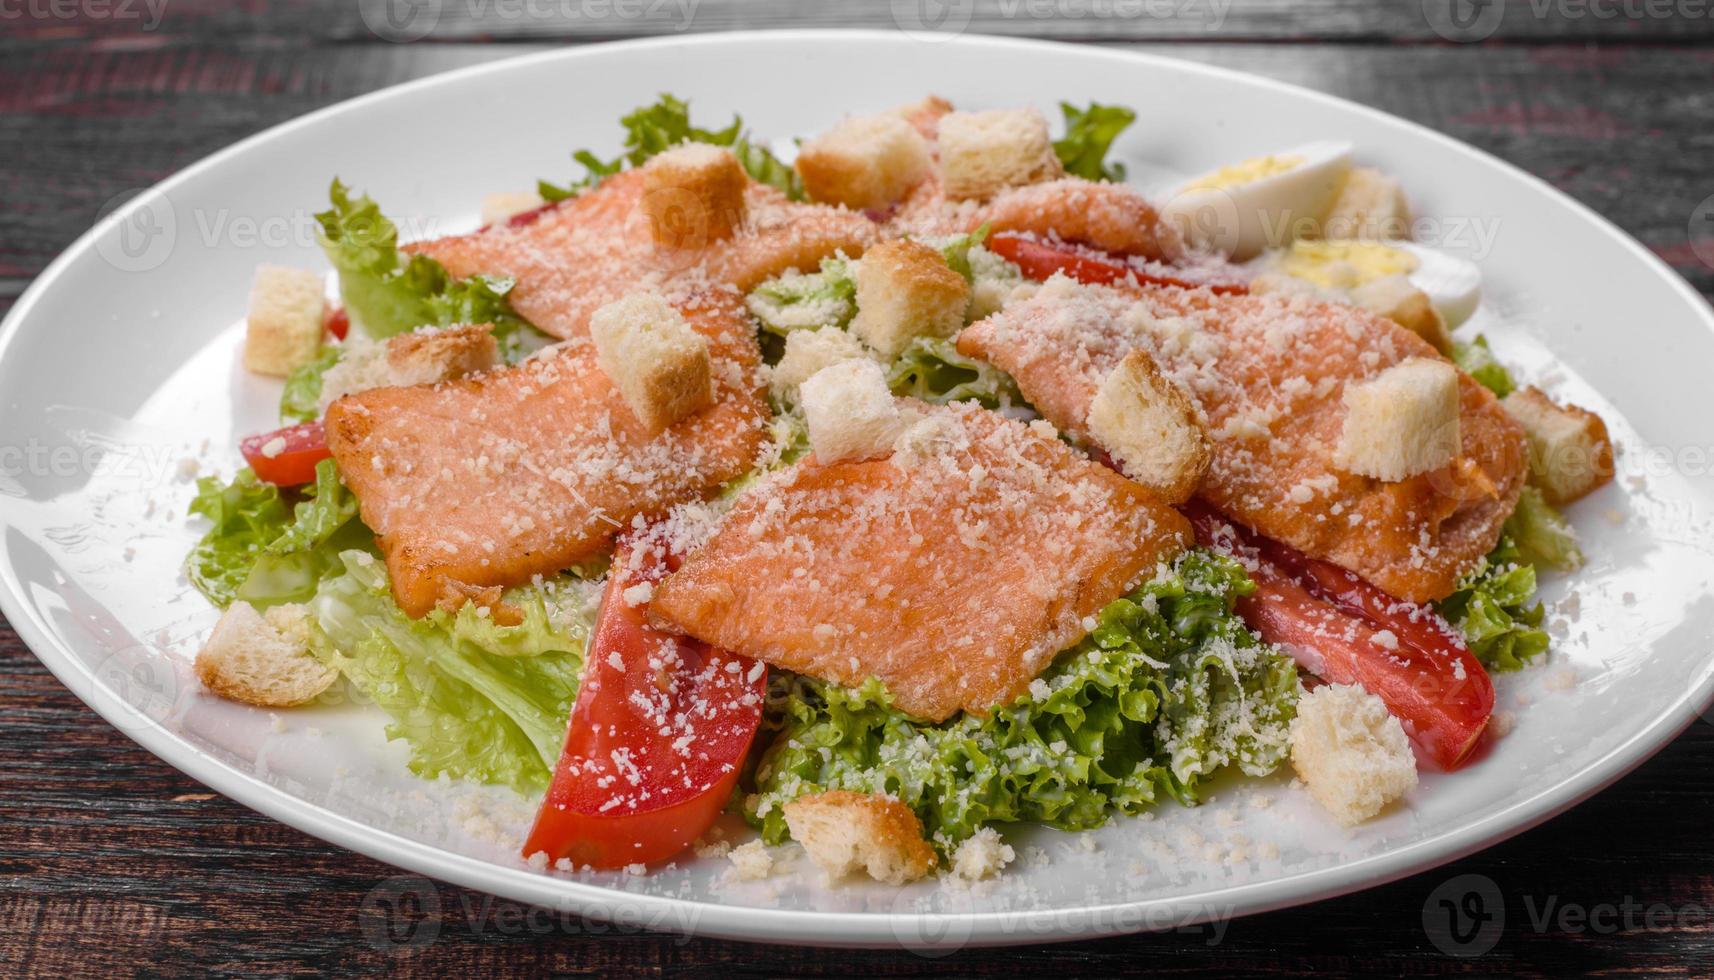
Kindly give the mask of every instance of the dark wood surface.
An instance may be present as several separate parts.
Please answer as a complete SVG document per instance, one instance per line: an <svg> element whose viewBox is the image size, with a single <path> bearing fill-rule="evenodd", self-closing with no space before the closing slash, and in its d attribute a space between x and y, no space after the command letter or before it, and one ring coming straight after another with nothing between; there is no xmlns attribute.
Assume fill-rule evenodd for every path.
<svg viewBox="0 0 1714 980"><path fill-rule="evenodd" d="M1450 866L1355 896L1197 931L924 958L903 952L840 953L629 933L561 917L526 919L518 907L447 885L431 885L440 908L418 943L396 948L375 930L391 868L309 838L207 791L109 728L53 679L0 622L0 975L367 972L374 971L603 974L1211 974L1622 974L1714 976L1714 729L1699 722L1653 760L1598 798L1512 841ZM1301 83L1420 121L1517 163L1594 207L1660 254L1704 294L1714 293L1714 272L1691 248L1690 216L1714 186L1714 4L1688 0L1494 0L1481 44L1452 43L1434 27L1441 0L1349 0L1134 3L1131 16L1038 19L1035 6L987 0L970 7L969 31L1059 37L1208 61ZM0 310L120 192L150 183L239 138L317 107L409 78L558 43L581 43L678 29L662 19L583 16L581 4L445 0L427 41L400 45L378 40L355 4L168 0L157 22L142 0L0 0ZM1490 952L1475 958L1445 956L1424 928L1424 909L1439 886L1465 873L1486 876L1503 897L1506 922ZM701 0L689 30L798 26L894 26L888 3ZM1556 919L1538 929L1531 916L1553 903Z"/></svg>

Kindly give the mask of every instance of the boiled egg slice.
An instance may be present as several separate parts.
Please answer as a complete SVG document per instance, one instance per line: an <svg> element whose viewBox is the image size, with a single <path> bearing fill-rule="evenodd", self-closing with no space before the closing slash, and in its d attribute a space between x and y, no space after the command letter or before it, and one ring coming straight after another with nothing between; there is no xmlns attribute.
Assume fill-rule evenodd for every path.
<svg viewBox="0 0 1714 980"><path fill-rule="evenodd" d="M1331 241L1297 240L1280 255L1276 270L1326 289L1344 291L1390 275L1404 275L1413 286L1422 291L1452 329L1471 317L1480 300L1481 275L1476 263L1410 242Z"/></svg>
<svg viewBox="0 0 1714 980"><path fill-rule="evenodd" d="M1350 170L1351 143L1324 140L1220 168L1191 180L1170 191L1160 213L1178 226L1187 244L1197 251L1222 253L1236 261L1248 260L1266 249L1286 247L1301 234L1315 234Z"/></svg>

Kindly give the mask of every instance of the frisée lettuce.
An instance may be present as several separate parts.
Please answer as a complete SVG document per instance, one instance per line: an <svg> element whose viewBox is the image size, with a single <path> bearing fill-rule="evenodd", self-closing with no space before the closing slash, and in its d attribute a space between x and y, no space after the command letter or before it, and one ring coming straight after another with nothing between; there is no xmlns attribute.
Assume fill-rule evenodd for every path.
<svg viewBox="0 0 1714 980"><path fill-rule="evenodd" d="M1255 776L1270 773L1288 756L1287 732L1300 687L1292 660L1251 635L1234 611L1234 602L1254 588L1240 564L1203 549L1183 555L1172 568L1105 608L1092 634L1066 652L1018 699L983 718L965 713L938 725L917 721L893 708L883 686L873 680L855 689L789 675L765 722L778 732L757 766L755 792L746 800L746 813L771 843L789 836L781 807L803 794L835 789L892 794L914 809L936 845L945 852L989 822L1037 821L1071 831L1099 826L1114 812L1134 814L1166 797L1194 806L1203 782L1230 767Z"/></svg>

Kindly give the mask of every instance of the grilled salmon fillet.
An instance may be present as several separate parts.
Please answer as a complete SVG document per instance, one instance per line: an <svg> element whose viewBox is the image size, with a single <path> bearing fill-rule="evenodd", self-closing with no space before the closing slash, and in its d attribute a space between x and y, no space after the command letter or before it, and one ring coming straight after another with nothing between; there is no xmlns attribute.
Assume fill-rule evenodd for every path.
<svg viewBox="0 0 1714 980"><path fill-rule="evenodd" d="M1183 251L1178 229L1162 221L1155 207L1139 192L1129 186L1071 177L1009 189L984 202L947 200L936 176L931 175L915 188L890 217L885 226L890 237L963 234L987 224L992 232L1024 232L1093 246L1104 251L1154 260L1174 258Z"/></svg>
<svg viewBox="0 0 1714 980"><path fill-rule="evenodd" d="M733 237L682 247L657 247L641 205L644 178L638 169L613 175L592 189L518 223L499 223L471 234L413 243L402 250L426 255L442 263L451 275L461 278L479 274L510 277L516 281L509 299L518 314L535 326L563 340L586 336L589 316L599 307L639 289L651 289L673 300L725 285L744 295L765 280L790 269L809 270L838 250L854 257L877 237L878 229L865 215L826 205L792 202L774 188L751 181L745 194L746 220Z"/></svg>
<svg viewBox="0 0 1714 980"><path fill-rule="evenodd" d="M325 420L328 444L386 558L394 596L409 616L422 616L440 602L452 608L487 588L520 584L598 555L630 518L702 496L748 470L764 440L766 408L760 394L757 350L748 320L738 302L722 295L680 307L688 322L711 342L715 404L651 437L599 366L593 342L586 338L550 348L515 366L441 384L373 389L336 400Z"/></svg>
<svg viewBox="0 0 1714 980"><path fill-rule="evenodd" d="M854 687L873 675L885 682L899 709L935 722L964 709L979 713L1019 695L1058 652L1084 636L1089 618L1189 545L1189 523L1142 487L1090 461L1045 432L967 404L936 408L917 406L924 419L892 457L821 465L812 457L765 479L742 495L714 535L653 592L651 616L713 645L804 674Z"/></svg>
<svg viewBox="0 0 1714 980"><path fill-rule="evenodd" d="M1390 321L1354 308L1274 296L1224 296L1167 287L1131 289L1081 285L1060 276L1033 296L963 330L956 344L960 352L990 361L1014 376L1023 394L1045 417L1067 431L1083 435L1092 399L1108 372L1131 350L1142 348L1201 402L1215 450L1198 496L1239 522L1284 543L1355 572L1396 597L1415 602L1444 598L1471 564L1493 548L1524 484L1527 460L1524 434L1487 389L1461 374L1461 449L1452 464L1399 482L1384 482L1339 470L1331 460L1344 420L1343 389L1409 357L1441 357L1427 342Z"/></svg>

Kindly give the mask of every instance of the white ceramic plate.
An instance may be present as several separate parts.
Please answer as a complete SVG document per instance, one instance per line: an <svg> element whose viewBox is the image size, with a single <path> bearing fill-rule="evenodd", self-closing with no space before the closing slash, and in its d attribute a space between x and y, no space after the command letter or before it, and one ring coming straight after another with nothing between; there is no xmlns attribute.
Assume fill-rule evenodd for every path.
<svg viewBox="0 0 1714 980"><path fill-rule="evenodd" d="M1090 49L986 39L931 43L883 34L770 33L614 45L553 53L458 71L354 100L271 130L201 162L122 207L55 261L11 311L0 334L0 608L48 668L109 721L160 757L225 794L307 832L407 869L540 905L664 929L781 942L945 948L1099 935L1228 918L1353 891L1448 861L1530 827L1599 790L1664 745L1710 702L1714 502L1705 419L1714 418L1714 317L1690 289L1636 242L1540 181L1430 131L1333 98L1222 70ZM470 227L483 194L572 174L572 148L616 149L618 116L664 90L692 97L698 118L718 122L740 110L753 131L779 137L814 133L844 112L875 109L936 92L970 107L1103 100L1135 106L1140 119L1116 149L1144 184L1317 138L1351 139L1361 160L1398 174L1430 220L1425 238L1480 260L1488 280L1485 309L1460 335L1483 331L1524 374L1603 414L1623 448L1619 481L1572 509L1592 561L1574 578L1545 583L1557 640L1548 665L1498 680L1514 729L1478 764L1452 777L1428 775L1405 806L1352 833L1336 832L1286 780L1233 784L1198 812L1167 806L1151 821L1120 820L1088 836L1020 830L1011 837L1024 857L1003 880L981 888L825 886L809 873L736 883L722 859L688 860L652 876L535 874L513 856L531 806L507 793L412 780L376 709L350 704L272 715L207 697L186 669L214 614L178 573L197 528L184 515L193 471L232 473L236 436L273 426L277 390L236 367L240 318L253 266L272 261L325 268L309 225L334 174L376 196L413 238Z"/></svg>

